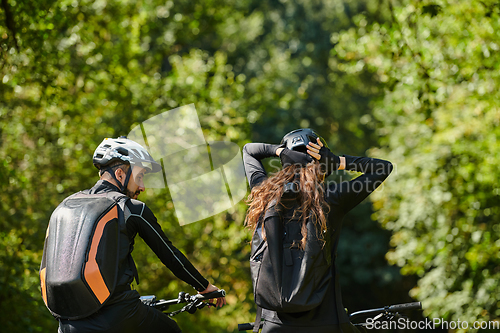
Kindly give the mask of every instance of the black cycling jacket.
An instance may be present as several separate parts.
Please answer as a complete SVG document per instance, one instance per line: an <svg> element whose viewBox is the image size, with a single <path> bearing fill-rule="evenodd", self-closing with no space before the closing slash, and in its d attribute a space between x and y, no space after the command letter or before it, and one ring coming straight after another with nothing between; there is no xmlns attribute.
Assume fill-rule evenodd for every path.
<svg viewBox="0 0 500 333"><path fill-rule="evenodd" d="M128 244L121 244L120 255L120 265L119 270L118 285L129 285L138 274L131 256L135 237L139 235L153 251L165 266L171 270L175 276L194 287L198 291L202 291L206 289L209 283L197 270L181 252L175 247L162 230L155 216L145 203L134 199L130 199L126 201L125 210L125 216L127 233L129 240ZM85 192L96 194L114 191L120 192L118 187L104 180L100 180L90 189Z"/></svg>
<svg viewBox="0 0 500 333"><path fill-rule="evenodd" d="M332 254L332 267L334 279L331 280L327 296L317 308L306 312L287 314L263 309L262 317L269 321L284 325L309 327L314 326L326 326L339 327L343 324L350 322L343 308L338 275L335 266L337 247L343 219L348 212L362 201L382 183L392 171L392 164L387 161L373 158L359 157L344 155L346 162L346 170L361 172L360 176L352 180L338 183L325 181L325 199L330 206L330 211L328 215L328 229L333 230L331 234ZM243 153L245 172L251 188L257 186L268 177L261 160L265 158L276 156L275 152L280 146L260 143L249 143L244 146Z"/></svg>

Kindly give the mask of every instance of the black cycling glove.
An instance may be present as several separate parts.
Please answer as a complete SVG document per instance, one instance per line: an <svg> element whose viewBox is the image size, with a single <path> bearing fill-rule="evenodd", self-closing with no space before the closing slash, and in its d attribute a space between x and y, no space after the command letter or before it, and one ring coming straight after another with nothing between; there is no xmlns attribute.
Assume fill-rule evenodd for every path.
<svg viewBox="0 0 500 333"><path fill-rule="evenodd" d="M329 148L322 146L319 152L321 156L319 161L321 164L322 170L325 174L325 177L328 177L331 173L339 168L340 164L340 158L329 150Z"/></svg>
<svg viewBox="0 0 500 333"><path fill-rule="evenodd" d="M305 166L309 163L313 161L313 158L309 155L308 154L284 148L282 152L280 154L281 163L283 167L296 164L303 166Z"/></svg>

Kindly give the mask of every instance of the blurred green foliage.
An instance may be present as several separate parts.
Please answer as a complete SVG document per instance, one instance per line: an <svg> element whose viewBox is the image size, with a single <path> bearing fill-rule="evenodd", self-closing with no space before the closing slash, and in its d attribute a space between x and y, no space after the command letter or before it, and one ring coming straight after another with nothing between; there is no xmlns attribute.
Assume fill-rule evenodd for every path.
<svg viewBox="0 0 500 333"><path fill-rule="evenodd" d="M313 127L326 138L331 149L338 154L365 155L368 148L382 146L369 154L393 161L397 170L375 194L375 214L368 200L348 215L338 249L345 305L351 310L410 300L406 292L418 282L411 295L423 301L428 315L466 320L498 317L498 206L498 126L498 7L494 2L463 3L394 1L256 0L191 1L139 0L3 0L0 7L0 190L0 321L7 332L37 332L55 330L57 325L41 301L38 276L45 231L51 212L65 196L92 186L98 178L90 157L103 138L121 136L146 119L179 106L194 103L207 141L224 140L244 145L248 141L278 142L284 133L298 127ZM254 309L248 265L250 233L242 225L246 208L243 202L226 213L181 227L176 219L168 189L146 191L142 198L154 212L168 236L207 278L228 292L228 307L198 312L195 318L183 314L175 318L186 332L235 331L237 323L252 321ZM140 238L133 253L141 274L140 293L175 298L178 291L192 289L165 269ZM393 248L386 255L391 263L401 266L404 277L384 260L390 241ZM387 230L380 228L371 218L377 218Z"/></svg>
<svg viewBox="0 0 500 333"><path fill-rule="evenodd" d="M359 76L359 84L363 85L363 77L369 72L384 88L384 95L374 102L373 114L382 148L370 150L372 154L386 157L397 165L389 185L375 194L376 218L393 233L391 240L392 249L387 254L387 260L401 267L404 274L415 274L419 276L418 285L411 291L412 295L422 301L427 314L433 317L466 320L498 320L500 316L500 293L499 218L500 188L498 184L500 157L500 109L499 105L500 71L500 9L498 2L482 1L459 2L453 1L390 1L384 10L387 20L384 24L372 21L361 13L355 17L356 26L338 35L338 43L332 51L332 56L342 59L335 65L348 75Z"/></svg>

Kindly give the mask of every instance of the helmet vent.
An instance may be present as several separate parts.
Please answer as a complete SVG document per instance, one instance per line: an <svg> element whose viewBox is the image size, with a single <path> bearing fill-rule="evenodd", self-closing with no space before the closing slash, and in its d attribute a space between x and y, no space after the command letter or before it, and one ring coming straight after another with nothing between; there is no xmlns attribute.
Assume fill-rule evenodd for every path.
<svg viewBox="0 0 500 333"><path fill-rule="evenodd" d="M117 148L117 152L123 155L128 156L129 154L128 150L122 147L118 147L120 148Z"/></svg>

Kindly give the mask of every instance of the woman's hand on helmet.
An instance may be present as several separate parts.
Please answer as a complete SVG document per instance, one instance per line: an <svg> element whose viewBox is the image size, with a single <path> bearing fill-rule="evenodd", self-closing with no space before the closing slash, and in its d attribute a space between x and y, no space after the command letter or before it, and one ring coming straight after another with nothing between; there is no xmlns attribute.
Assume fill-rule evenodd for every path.
<svg viewBox="0 0 500 333"><path fill-rule="evenodd" d="M341 164L341 161L339 157L331 152L328 148L323 145L318 137L317 143L310 142L307 146L307 153L317 160L321 163L322 169L325 174L325 176L329 176L331 173L339 168Z"/></svg>
<svg viewBox="0 0 500 333"><path fill-rule="evenodd" d="M320 151L323 146L323 144L319 138L317 138L317 144L310 141L306 147L307 149L307 153L317 160L321 160L321 156ZM325 149L329 149L327 148L325 147Z"/></svg>
<svg viewBox="0 0 500 333"><path fill-rule="evenodd" d="M291 165L295 165L297 164L302 166L306 166L307 164L312 162L314 160L308 154L284 148L279 155L283 167L285 167Z"/></svg>

